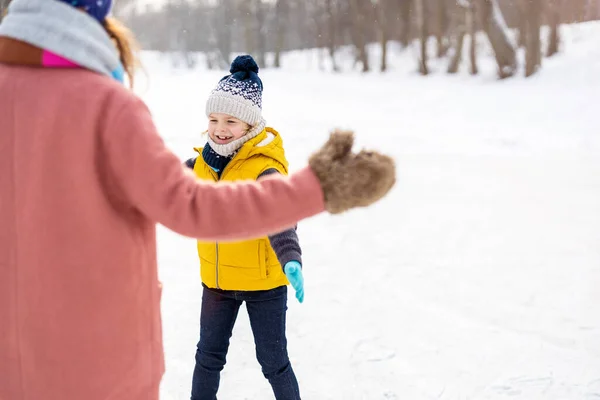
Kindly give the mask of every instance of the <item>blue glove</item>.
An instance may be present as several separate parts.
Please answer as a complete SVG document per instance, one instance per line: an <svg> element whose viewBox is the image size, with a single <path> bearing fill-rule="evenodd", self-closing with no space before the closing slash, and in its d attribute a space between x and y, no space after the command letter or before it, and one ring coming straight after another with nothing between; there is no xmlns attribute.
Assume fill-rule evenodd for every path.
<svg viewBox="0 0 600 400"><path fill-rule="evenodd" d="M301 265L298 261L291 261L285 264L284 271L287 278L294 289L296 293L296 297L301 304L304 298L304 282Z"/></svg>

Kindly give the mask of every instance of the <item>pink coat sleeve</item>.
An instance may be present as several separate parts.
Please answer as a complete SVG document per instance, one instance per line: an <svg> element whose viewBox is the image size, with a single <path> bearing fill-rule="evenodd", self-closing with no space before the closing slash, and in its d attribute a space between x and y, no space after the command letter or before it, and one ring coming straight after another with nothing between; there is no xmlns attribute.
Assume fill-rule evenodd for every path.
<svg viewBox="0 0 600 400"><path fill-rule="evenodd" d="M324 211L324 201L320 184L309 166L286 178L279 176L261 180L235 183L206 183L199 180L181 164L180 160L167 148L157 132L148 109L141 100L136 99L114 113L113 118L109 118L102 132L102 165L108 177L108 190L121 201L132 206L149 218L183 235L204 240L237 240L262 236L278 232L293 226L298 221Z"/></svg>

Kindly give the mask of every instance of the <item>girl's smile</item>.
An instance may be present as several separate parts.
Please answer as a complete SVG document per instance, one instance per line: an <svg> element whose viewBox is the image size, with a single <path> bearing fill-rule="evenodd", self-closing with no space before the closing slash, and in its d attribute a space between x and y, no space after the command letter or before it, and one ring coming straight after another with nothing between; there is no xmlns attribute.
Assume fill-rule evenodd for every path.
<svg viewBox="0 0 600 400"><path fill-rule="evenodd" d="M228 114L216 113L211 113L209 116L209 121L208 134L213 141L218 144L227 144L244 136L249 130L250 126L244 122Z"/></svg>

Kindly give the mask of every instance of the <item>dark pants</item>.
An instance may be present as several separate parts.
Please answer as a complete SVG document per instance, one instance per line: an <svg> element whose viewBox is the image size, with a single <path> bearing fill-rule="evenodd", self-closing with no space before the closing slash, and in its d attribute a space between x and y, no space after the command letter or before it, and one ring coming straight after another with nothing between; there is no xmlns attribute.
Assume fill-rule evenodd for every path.
<svg viewBox="0 0 600 400"><path fill-rule="evenodd" d="M225 291L204 287L203 292L200 323L200 339L197 345L196 360L192 384L191 400L215 400L219 385L220 374L226 362L226 357L234 325L241 303L245 301L255 341L257 359L262 368L262 372L271 384L276 400L300 400L298 383L289 360L287 350L287 341L285 333L287 302L287 286L282 286L271 290L261 291Z"/></svg>

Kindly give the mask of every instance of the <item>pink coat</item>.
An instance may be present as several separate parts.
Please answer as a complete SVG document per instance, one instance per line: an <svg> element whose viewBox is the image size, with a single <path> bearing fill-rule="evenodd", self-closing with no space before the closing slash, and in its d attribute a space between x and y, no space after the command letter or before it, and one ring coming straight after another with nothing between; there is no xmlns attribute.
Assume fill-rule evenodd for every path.
<svg viewBox="0 0 600 400"><path fill-rule="evenodd" d="M287 228L302 219L324 211L323 197L318 180L308 167L286 179L276 178L241 185L201 183L182 167L180 160L166 149L144 104L121 85L103 76L83 70L54 70L0 64L0 400L156 400L164 368L160 308L161 287L157 277L155 223L159 223L182 235L208 240L229 240L260 236Z"/></svg>

